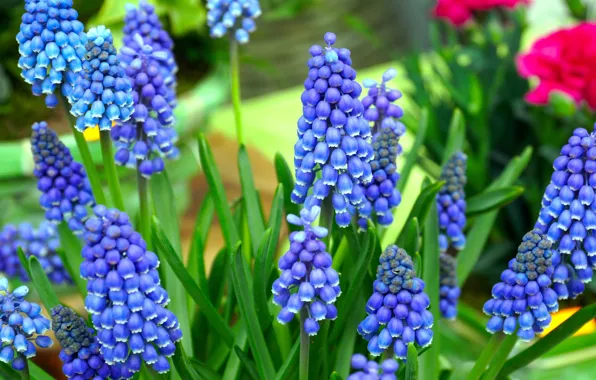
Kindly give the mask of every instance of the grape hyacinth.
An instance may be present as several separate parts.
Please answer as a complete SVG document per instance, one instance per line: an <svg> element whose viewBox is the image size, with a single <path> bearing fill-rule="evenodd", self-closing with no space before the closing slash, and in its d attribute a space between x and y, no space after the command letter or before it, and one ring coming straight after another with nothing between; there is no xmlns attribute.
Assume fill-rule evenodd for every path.
<svg viewBox="0 0 596 380"><path fill-rule="evenodd" d="M428 295L424 291L425 283L416 276L412 260L406 251L394 245L389 245L380 256L380 263L377 268L376 279L373 284L374 292L369 299L366 306L366 311L368 315L358 326L358 333L368 341L368 350L371 355L378 356L392 346L396 359L407 359L407 344L416 342L420 347L425 347L431 344L433 336L433 316L428 309L430 302Z"/></svg>
<svg viewBox="0 0 596 380"><path fill-rule="evenodd" d="M131 120L127 123L119 123L111 129L111 135L117 146L115 160L117 164L137 168L144 177L149 178L154 174L163 171L164 167L162 156L172 159L179 157L179 152L174 144L177 138L176 132L173 127L174 119L172 109L166 98L169 91L159 68L159 62L167 59L169 54L165 51L154 51L151 45L144 45L143 39L140 34L136 34L134 39L139 48L135 49L125 46L120 51L121 66L125 68L125 72L133 87L132 93L135 106Z"/></svg>
<svg viewBox="0 0 596 380"><path fill-rule="evenodd" d="M548 237L553 244L554 284L553 288L561 299L574 298L583 293L586 283L591 282L596 263L596 203L595 199L596 179L596 145L594 136L582 128L577 128L553 163L554 172L543 196L542 207L535 227Z"/></svg>
<svg viewBox="0 0 596 380"><path fill-rule="evenodd" d="M24 281L30 281L29 277L26 271L22 266L19 259L17 249L21 246L26 257L35 256L39 261L45 273L51 282L55 284L71 283L72 281L59 256L57 250L60 246L59 238L55 227L47 221L43 221L36 230L30 223L23 223L16 226L11 224L4 226L0 233L0 271L10 278L17 277Z"/></svg>
<svg viewBox="0 0 596 380"><path fill-rule="evenodd" d="M437 196L437 207L439 222L440 233L439 238L439 245L442 252L446 252L449 247L453 247L457 251L461 250L465 247L466 239L463 229L466 223L466 212L465 187L467 180L466 172L467 164L467 156L461 152L457 152L450 157L441 174L441 180L446 182Z"/></svg>
<svg viewBox="0 0 596 380"><path fill-rule="evenodd" d="M294 161L296 173L296 183L291 196L292 202L301 204L306 202L307 206L320 205L322 200L330 196L335 212L336 223L341 227L346 227L350 222L352 212L363 206L365 197L361 184L370 182L373 178L370 162L374 155L373 149L368 140L371 136L370 126L362 116L363 106L359 99L362 89L355 80L356 72L351 66L350 50L344 48L340 49L332 47L337 39L334 33L326 33L324 39L327 45L325 48L315 45L310 48L311 57L308 62L309 73L304 85L305 90L302 94L303 114L298 121L298 140L294 148ZM321 177L317 179L315 174L321 170ZM312 194L308 196L308 190L313 187Z"/></svg>
<svg viewBox="0 0 596 380"><path fill-rule="evenodd" d="M486 330L493 334L502 330L505 334L513 334L517 329L517 336L524 341L528 341L534 338L535 334L543 331L551 322L551 313L558 310L557 293L551 288L553 272L551 243L541 231L535 229L524 236L518 250L516 257L509 261L508 268L501 275L501 281L492 288L492 298L484 304L483 312L491 317L487 323Z"/></svg>
<svg viewBox="0 0 596 380"><path fill-rule="evenodd" d="M399 367L398 362L393 359L387 359L382 362L379 369L379 364L375 361L368 361L364 355L360 354L354 354L351 359L351 369L358 370L348 376L347 380L397 380L397 371ZM378 372L380 368L381 373Z"/></svg>
<svg viewBox="0 0 596 380"><path fill-rule="evenodd" d="M52 328L55 333L56 338L62 347L59 356L63 363L63 373L67 378L84 379L107 379L111 373L111 369L105 362L99 350L99 344L92 328L88 328L83 318L78 315L70 308L60 305L55 307L51 310L52 322ZM112 376L114 379L118 376Z"/></svg>
<svg viewBox="0 0 596 380"><path fill-rule="evenodd" d="M36 356L36 345L41 348L47 348L51 346L52 342L51 338L43 334L51 327L51 321L41 314L41 308L38 304L26 301L25 298L29 291L28 286L21 286L17 288L11 293L8 289L8 282L6 278L0 277L0 317L2 324L0 331L0 338L2 345L0 352L0 361L7 364L11 364L13 369L20 371L26 368L26 360Z"/></svg>
<svg viewBox="0 0 596 380"><path fill-rule="evenodd" d="M88 280L85 308L92 316L92 321L97 333L101 351L107 364L123 378L129 378L140 369L143 360L159 373L166 373L171 368L166 358L174 355L176 342L182 339L182 334L177 317L170 311L165 308L169 301L168 293L161 285L158 271L159 261L155 253L148 251L145 242L139 233L134 230L127 214L116 209L108 209L101 204L93 208L94 215L85 222L86 231L84 235L86 243L82 252L84 260L80 268L81 276Z"/></svg>
<svg viewBox="0 0 596 380"><path fill-rule="evenodd" d="M86 51L82 65L83 69L78 74L73 90L68 98L72 105L71 113L78 118L75 126L80 132L98 125L100 130L110 130L114 121L128 121L133 111L133 101L131 85L119 63L111 32L105 26L101 25L96 28L90 29L84 37Z"/></svg>
<svg viewBox="0 0 596 380"><path fill-rule="evenodd" d="M40 201L41 207L46 210L45 215L46 219L57 224L63 221L67 222L69 227L74 233L79 234L83 232L83 224L88 215L87 208L95 203L90 184L83 165L74 160L69 150L60 140L55 132L44 121L32 125L31 149L35 165L34 174L38 180L38 188L41 192Z"/></svg>
<svg viewBox="0 0 596 380"><path fill-rule="evenodd" d="M457 312L457 304L461 291L458 285L456 268L457 264L456 258L446 253L440 253L440 311L443 318L451 320L456 318Z"/></svg>
<svg viewBox="0 0 596 380"><path fill-rule="evenodd" d="M16 37L19 45L20 58L17 66L22 70L21 75L27 83L32 84L32 93L36 96L46 95L45 101L47 106L51 108L57 106L58 100L55 94L56 88L60 87L62 94L69 97L78 72L82 69L82 58L85 52L83 45L85 40L83 24L77 20L79 14L72 8L73 0L25 0L25 12L21 18L20 30Z"/></svg>
<svg viewBox="0 0 596 380"><path fill-rule="evenodd" d="M327 228L310 225L319 217L320 209L317 205L309 209L302 209L299 217L291 214L287 217L288 222L294 225L303 227L303 231L292 232L289 237L290 243L290 248L279 260L278 267L282 271L280 277L274 281L272 291L274 295L273 302L282 307L277 317L278 322L282 324L289 323L303 308L308 314L308 318L302 321L305 332L309 335L316 335L320 328L319 322L326 319L333 320L337 318L337 308L333 305L341 293L338 273L331 267L332 261L331 255L325 251L325 243L321 241L328 233Z"/></svg>
<svg viewBox="0 0 596 380"><path fill-rule="evenodd" d="M256 25L255 21L261 14L261 8L258 0L207 0L207 24L210 29L210 35L214 38L220 38L225 36L229 32L239 44L246 44L249 40L249 33L256 31Z"/></svg>
<svg viewBox="0 0 596 380"><path fill-rule="evenodd" d="M166 57L156 62L158 68L164 83L168 90L165 96L164 96L173 109L177 103L175 90L177 85L176 76L178 69L173 52L173 42L170 36L163 28L158 16L155 12L155 8L145 0L139 2L138 8L131 4L126 4L126 13L124 21L123 35L123 45L136 51L140 51L144 45L150 45L154 51L166 52ZM143 43L139 44L134 36L138 34L142 37Z"/></svg>

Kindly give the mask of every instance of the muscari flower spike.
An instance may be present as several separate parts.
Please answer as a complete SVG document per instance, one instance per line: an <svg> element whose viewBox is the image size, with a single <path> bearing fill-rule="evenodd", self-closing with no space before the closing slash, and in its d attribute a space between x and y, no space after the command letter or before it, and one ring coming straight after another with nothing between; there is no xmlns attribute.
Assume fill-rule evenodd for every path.
<svg viewBox="0 0 596 380"><path fill-rule="evenodd" d="M348 376L347 380L396 380L397 376L396 374L399 367L398 362L393 359L387 359L382 362L380 366L376 361L369 361L363 354L354 354L351 359L351 368L357 371Z"/></svg>
<svg viewBox="0 0 596 380"><path fill-rule="evenodd" d="M52 341L50 337L43 335L51 326L51 321L41 314L41 308L37 303L28 302L25 298L29 291L28 286L21 286L17 288L11 293L8 289L8 282L6 278L0 277L0 319L2 324L0 331L1 348L0 349L0 361L7 364L11 364L13 369L21 371L26 367L26 360L36 356L36 345L41 348L47 348L52 345Z"/></svg>
<svg viewBox="0 0 596 380"><path fill-rule="evenodd" d="M446 252L450 246L458 251L463 249L466 243L466 239L463 229L466 223L466 206L465 193L464 189L467 181L466 171L467 165L467 156L461 152L457 152L450 157L443 169L440 179L446 182L437 195L437 209L439 221L439 245L442 252Z"/></svg>
<svg viewBox="0 0 596 380"><path fill-rule="evenodd" d="M134 112L130 121L126 123L119 123L111 129L111 135L117 147L115 158L117 164L137 168L144 177L149 178L154 174L161 172L164 168L163 156L172 160L179 156L179 149L174 145L177 139L177 134L173 126L174 120L173 111L166 98L169 91L159 68L159 62L168 58L168 53L164 51L154 51L151 45L144 45L143 39L139 33L135 35L136 45L141 48L135 49L125 46L120 51L121 64L133 87Z"/></svg>
<svg viewBox="0 0 596 380"><path fill-rule="evenodd" d="M62 368L64 374L67 378L80 379L107 379L111 374L111 369L105 362L99 348L99 344L92 328L88 328L83 318L78 315L70 308L60 305L55 307L51 310L52 322L52 328L58 341L62 348L58 356L64 364Z"/></svg>
<svg viewBox="0 0 596 380"><path fill-rule="evenodd" d="M80 268L81 276L88 280L85 308L92 316L92 321L96 330L101 352L107 364L112 367L112 377L130 378L140 370L142 360L159 373L169 372L170 366L167 359L175 353L175 343L183 338L177 317L170 311L165 308L169 300L168 292L161 286L158 270L159 260L155 253L148 251L145 242L139 233L134 230L127 214L115 209L108 209L102 205L94 206L94 214L85 223L85 245L82 251L83 261Z"/></svg>
<svg viewBox="0 0 596 380"><path fill-rule="evenodd" d="M282 307L277 317L278 322L282 324L288 323L303 309L308 312L308 318L301 322L308 335L316 335L320 328L319 322L326 319L333 320L337 318L337 308L333 305L341 293L338 273L331 267L332 261L331 255L327 253L325 243L321 241L329 232L326 228L312 225L319 215L320 209L317 205L309 209L302 209L299 217L291 214L287 217L288 222L294 225L303 227L303 231L294 231L289 236L290 248L279 260L278 267L282 271L279 278L274 281L272 288L274 303Z"/></svg>
<svg viewBox="0 0 596 380"><path fill-rule="evenodd" d="M440 253L440 311L443 318L451 320L456 318L457 312L457 304L461 291L458 285L456 268L457 264L456 258L446 253Z"/></svg>
<svg viewBox="0 0 596 380"><path fill-rule="evenodd" d="M76 128L82 132L87 129L99 125L100 130L110 130L114 121L128 121L133 111L132 87L123 70L119 65L119 60L113 42L111 31L101 24L100 26L89 30L84 38L86 51L82 65L83 69L79 73L69 98L72 107L70 112L77 117Z"/></svg>
<svg viewBox="0 0 596 380"><path fill-rule="evenodd" d="M17 225L5 225L0 232L0 271L10 278L14 277L18 277L23 281L30 281L27 271L21 265L18 255L18 248L21 247L26 257L35 256L39 261L44 271L52 283L56 284L71 283L72 281L57 252L60 246L59 238L57 231L53 225L47 221L43 221L36 230L30 223L24 223Z"/></svg>
<svg viewBox="0 0 596 380"><path fill-rule="evenodd" d="M561 299L574 298L583 293L586 283L591 282L596 263L596 203L595 199L596 179L596 143L594 135L582 128L575 130L553 164L554 172L543 196L541 210L535 228L544 233L553 244L553 254L552 261L555 268L553 276L553 288Z"/></svg>
<svg viewBox="0 0 596 380"><path fill-rule="evenodd" d="M232 34L237 42L241 44L246 44L249 40L249 33L256 31L256 25L255 21L262 13L258 0L207 0L207 24L210 29L210 35L214 38L220 38L225 36L228 32Z"/></svg>
<svg viewBox="0 0 596 380"><path fill-rule="evenodd" d="M484 304L483 312L491 317L487 323L486 330L493 334L502 331L506 334L513 334L517 329L517 336L524 341L528 341L534 338L535 334L543 331L551 322L551 313L558 310L557 293L551 288L553 272L551 242L538 230L533 230L524 236L518 250L516 257L509 261L508 267L501 275L501 281L492 287L492 298Z"/></svg>
<svg viewBox="0 0 596 380"><path fill-rule="evenodd" d="M57 106L58 100L55 94L56 88L60 87L63 95L68 97L72 91L72 87L76 79L76 73L82 69L82 58L85 52L84 47L84 26L78 19L78 12L72 8L73 0L25 0L25 12L21 18L20 30L16 37L19 45L20 58L17 66L22 70L21 75L26 82L32 85L32 93L36 96L46 95L45 104L51 108Z"/></svg>
<svg viewBox="0 0 596 380"><path fill-rule="evenodd" d="M370 163L373 174L373 181L362 185L365 195L364 204L358 211L360 217L358 221L360 228L365 229L367 225L367 221L374 212L379 225L388 226L393 222L392 210L401 203L401 195L396 186L400 176L397 171L396 162L397 157L403 152L399 140L405 132L405 126L397 120L403 115L403 109L392 103L401 97L401 93L397 90L388 89L386 84L395 77L397 73L394 69L389 69L383 75L381 85L372 80L363 80L363 86L369 88L368 95L361 100L364 107L364 119L373 124L372 129L373 136L372 143L374 158Z"/></svg>
<svg viewBox="0 0 596 380"><path fill-rule="evenodd" d="M314 205L320 206L323 199L331 196L337 224L341 227L346 227L351 221L351 213L364 205L365 196L361 184L372 181L373 175L370 163L374 156L373 148L368 140L371 136L370 126L362 116L364 109L359 99L362 89L355 80L356 72L351 66L350 50L344 48L340 49L332 47L336 40L335 33L326 33L324 39L327 45L325 48L315 45L310 48L309 71L301 98L303 105L303 114L298 121L298 140L294 147L294 161L296 172L296 183L291 196L292 202L301 204L306 202L307 207ZM321 171L321 178L316 178L317 171ZM312 195L307 194L312 186Z"/></svg>
<svg viewBox="0 0 596 380"><path fill-rule="evenodd" d="M74 160L69 150L60 140L55 132L44 121L32 125L31 148L35 164L34 174L38 180L38 188L41 192L40 201L41 207L46 210L45 215L46 219L56 224L64 221L68 223L69 227L74 233L79 234L83 232L83 224L88 215L87 207L95 204L90 184L83 166Z"/></svg>
<svg viewBox="0 0 596 380"><path fill-rule="evenodd" d="M178 68L173 52L173 41L167 32L163 28L158 16L155 12L155 8L145 0L139 2L138 8L131 4L127 4L123 30L124 34L123 39L123 45L132 49L138 51L145 45L150 45L154 51L166 52L165 57L156 62L158 68L164 83L168 90L164 96L173 109L177 104L176 95L176 85L177 87L176 75ZM141 36L143 42L139 43L135 38L137 34Z"/></svg>
<svg viewBox="0 0 596 380"><path fill-rule="evenodd" d="M431 344L433 336L433 316L428 309L430 302L428 295L424 291L425 283L416 276L412 260L406 251L394 245L389 245L380 256L380 263L377 268L377 275L373 285L374 292L369 299L366 306L366 311L368 315L358 326L358 333L368 341L368 350L371 355L378 356L392 346L396 359L406 359L408 343L416 343L421 347L425 347Z"/></svg>

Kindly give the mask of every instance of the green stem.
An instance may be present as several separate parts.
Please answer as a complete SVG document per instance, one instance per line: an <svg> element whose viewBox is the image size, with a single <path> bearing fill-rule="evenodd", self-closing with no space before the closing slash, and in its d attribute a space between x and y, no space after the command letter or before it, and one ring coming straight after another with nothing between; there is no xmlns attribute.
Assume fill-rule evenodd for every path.
<svg viewBox="0 0 596 380"><path fill-rule="evenodd" d="M89 180L96 203L101 204L105 204L106 200L97 169L94 163L86 140L85 139L84 134L75 129L76 118L68 111L69 104L65 97L62 97L62 102L68 122L72 130L75 141L83 162L82 162Z"/></svg>
<svg viewBox="0 0 596 380"><path fill-rule="evenodd" d="M110 192L114 206L121 211L125 211L123 199L113 153L112 147L112 143L109 130L100 130L100 139L104 168L106 175Z"/></svg>
<svg viewBox="0 0 596 380"><path fill-rule="evenodd" d="M489 367L482 377L483 380L492 380L496 379L498 375L506 361L509 355L513 349L517 341L517 337L516 334L511 334L506 337L503 341L499 349L495 353L490 363Z"/></svg>
<svg viewBox="0 0 596 380"><path fill-rule="evenodd" d="M310 344L310 339L304 328L304 322L308 317L308 311L304 308L302 308L300 314L300 351L299 374L299 380L308 380L309 376L309 366Z"/></svg>
<svg viewBox="0 0 596 380"><path fill-rule="evenodd" d="M142 174L139 168L141 164L142 160L137 160L137 184L139 199L139 225L141 234L146 241L150 241L150 214L149 210L148 187L148 180ZM137 141L146 141L146 136L143 130L143 126L139 123L137 126Z"/></svg>
<svg viewBox="0 0 596 380"><path fill-rule="evenodd" d="M333 215L334 211L331 196L327 196L322 202L320 215L319 226L324 227L328 230L328 235L323 239L322 239L327 246L327 251L331 252L330 244L333 222Z"/></svg>
<svg viewBox="0 0 596 380"><path fill-rule="evenodd" d="M30 376L28 362L29 361L25 360L25 366L23 370L21 372L20 370L21 380L30 380Z"/></svg>
<svg viewBox="0 0 596 380"><path fill-rule="evenodd" d="M240 71L239 62L238 43L232 34L230 36L230 63L231 85L231 93L234 113L237 138L239 145L244 145L244 137L242 128L241 105Z"/></svg>
<svg viewBox="0 0 596 380"><path fill-rule="evenodd" d="M499 348L503 340L504 336L501 334L494 334L488 342L475 363L471 371L468 375L466 379L469 380L477 380L481 377L489 363L493 357L495 353Z"/></svg>

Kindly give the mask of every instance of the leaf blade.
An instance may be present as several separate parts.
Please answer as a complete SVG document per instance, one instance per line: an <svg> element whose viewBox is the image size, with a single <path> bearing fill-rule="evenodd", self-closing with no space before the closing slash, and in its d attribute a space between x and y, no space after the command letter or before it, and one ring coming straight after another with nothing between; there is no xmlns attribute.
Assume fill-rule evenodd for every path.
<svg viewBox="0 0 596 380"><path fill-rule="evenodd" d="M60 241L61 249L57 251L67 271L75 283L82 297L85 298L87 294L87 281L80 276L80 266L83 262L83 258L81 254L82 248L81 240L74 235L66 223L62 222L57 227L58 234Z"/></svg>
<svg viewBox="0 0 596 380"><path fill-rule="evenodd" d="M250 227L249 229L251 246L253 255L255 255L262 237L265 229L261 212L261 202L256 190L251 166L246 148L242 145L239 150L238 157L238 167L244 204L246 212L246 217Z"/></svg>
<svg viewBox="0 0 596 380"><path fill-rule="evenodd" d="M460 109L456 108L453 113L449 129L448 137L443 156L441 167L444 167L447 162L453 155L459 151L462 151L466 136L465 121L464 115Z"/></svg>
<svg viewBox="0 0 596 380"><path fill-rule="evenodd" d="M429 120L429 109L425 107L420 116L418 127L415 140L410 150L406 156L403 166L400 172L400 179L398 183L398 188L400 192L403 192L413 168L417 161L419 151L423 144L428 130Z"/></svg>
<svg viewBox="0 0 596 380"><path fill-rule="evenodd" d="M407 351L407 360L406 367L405 380L418 380L418 353L413 343L409 343Z"/></svg>
<svg viewBox="0 0 596 380"><path fill-rule="evenodd" d="M486 191L471 197L467 199L466 212L467 217L488 212L504 207L516 199L523 194L525 188L518 186L508 186L497 189Z"/></svg>
<svg viewBox="0 0 596 380"><path fill-rule="evenodd" d="M298 215L299 207L291 201L291 196L294 186L294 180L292 172L286 161L280 153L276 153L274 160L276 175L279 183L283 184L284 196L284 206L286 215L291 214ZM287 222L287 226L290 232L296 231L298 227Z"/></svg>
<svg viewBox="0 0 596 380"><path fill-rule="evenodd" d="M60 304L58 297L52 289L52 286L39 261L36 256L29 256L29 268L32 282L36 289L41 300L48 311Z"/></svg>

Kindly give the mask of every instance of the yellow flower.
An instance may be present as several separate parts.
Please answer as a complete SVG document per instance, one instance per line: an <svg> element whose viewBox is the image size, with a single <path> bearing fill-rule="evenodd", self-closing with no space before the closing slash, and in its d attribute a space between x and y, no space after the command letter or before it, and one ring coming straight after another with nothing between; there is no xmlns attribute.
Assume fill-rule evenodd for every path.
<svg viewBox="0 0 596 380"><path fill-rule="evenodd" d="M83 133L86 141L90 142L97 141L99 140L100 136L99 132L99 128L96 124L96 126L92 128L87 128Z"/></svg>
<svg viewBox="0 0 596 380"><path fill-rule="evenodd" d="M540 335L543 336L551 332L555 328L561 324L579 310L580 310L580 307L569 307L552 314L552 321L549 327ZM596 331L596 320L591 320L579 329L573 336L585 335Z"/></svg>

